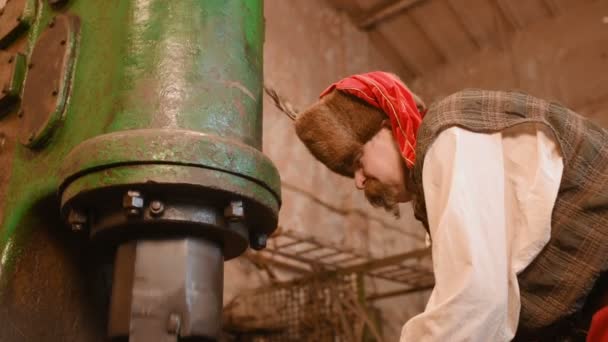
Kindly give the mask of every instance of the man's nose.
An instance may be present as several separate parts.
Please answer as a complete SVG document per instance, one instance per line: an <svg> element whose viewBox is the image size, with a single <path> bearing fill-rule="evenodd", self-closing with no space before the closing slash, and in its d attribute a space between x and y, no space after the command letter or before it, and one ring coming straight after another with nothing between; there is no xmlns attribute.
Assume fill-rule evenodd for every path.
<svg viewBox="0 0 608 342"><path fill-rule="evenodd" d="M362 190L365 188L365 184L366 178L361 169L357 169L359 170L356 170L354 175L355 185L357 189Z"/></svg>

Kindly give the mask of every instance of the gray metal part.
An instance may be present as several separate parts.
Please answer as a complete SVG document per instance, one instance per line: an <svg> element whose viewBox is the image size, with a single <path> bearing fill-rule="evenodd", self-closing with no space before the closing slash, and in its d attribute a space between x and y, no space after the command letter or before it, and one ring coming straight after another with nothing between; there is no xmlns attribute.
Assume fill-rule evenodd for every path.
<svg viewBox="0 0 608 342"><path fill-rule="evenodd" d="M223 256L219 245L204 239L184 238L168 240L140 240L121 245L117 252L115 264L115 275L110 312L109 335L115 337L128 335L130 342L146 342L165 341L177 342L177 337L197 337L215 340L220 335L223 292Z"/></svg>

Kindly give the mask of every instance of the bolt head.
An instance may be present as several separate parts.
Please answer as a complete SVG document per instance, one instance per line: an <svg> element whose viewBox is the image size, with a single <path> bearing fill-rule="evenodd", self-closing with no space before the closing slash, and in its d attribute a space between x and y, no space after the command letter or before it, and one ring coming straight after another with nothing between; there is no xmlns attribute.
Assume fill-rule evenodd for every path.
<svg viewBox="0 0 608 342"><path fill-rule="evenodd" d="M84 229L84 225L80 223L76 223L71 225L71 230L74 232L79 232L83 230Z"/></svg>
<svg viewBox="0 0 608 342"><path fill-rule="evenodd" d="M245 215L243 201L238 200L240 201L233 201L226 207L224 211L224 215L228 220L233 221L239 221L243 219Z"/></svg>
<svg viewBox="0 0 608 342"><path fill-rule="evenodd" d="M157 200L155 200L150 203L150 213L155 216L161 215L164 210L164 206L163 203Z"/></svg>
<svg viewBox="0 0 608 342"><path fill-rule="evenodd" d="M174 313L171 313L169 317L167 324L167 332L176 336L179 332L181 324L181 319L179 315Z"/></svg>

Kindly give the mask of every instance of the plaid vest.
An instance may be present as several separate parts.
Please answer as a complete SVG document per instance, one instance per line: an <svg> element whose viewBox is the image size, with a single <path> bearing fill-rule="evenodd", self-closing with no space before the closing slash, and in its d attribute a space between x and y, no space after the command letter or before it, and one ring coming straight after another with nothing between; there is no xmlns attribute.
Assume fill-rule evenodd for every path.
<svg viewBox="0 0 608 342"><path fill-rule="evenodd" d="M474 132L496 132L523 123L542 123L552 130L561 148L564 166L560 187L552 215L551 239L543 250L518 277L521 297L520 329L527 331L537 331L556 324L580 310L599 276L608 269L608 131L556 103L548 102L522 93L478 90L471 89L459 92L448 97L431 106L418 132L416 151L416 163L411 173L415 196L414 205L416 217L428 228L422 180L423 162L427 151L440 132L455 125Z"/></svg>

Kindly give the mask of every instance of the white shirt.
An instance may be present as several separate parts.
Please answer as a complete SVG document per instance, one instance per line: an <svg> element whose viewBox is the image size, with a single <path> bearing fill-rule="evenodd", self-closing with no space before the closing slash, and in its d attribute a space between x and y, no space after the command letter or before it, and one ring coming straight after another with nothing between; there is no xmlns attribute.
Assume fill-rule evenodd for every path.
<svg viewBox="0 0 608 342"><path fill-rule="evenodd" d="M552 213L563 171L563 162L559 148L549 130L542 125L526 124L493 134L476 133L455 127L442 131L424 157L423 184L432 243L433 266L436 282L425 311L409 320L402 329L400 342L457 341L509 341L515 336L520 312L520 297L517 276L538 254L550 239Z"/></svg>

